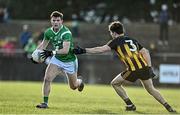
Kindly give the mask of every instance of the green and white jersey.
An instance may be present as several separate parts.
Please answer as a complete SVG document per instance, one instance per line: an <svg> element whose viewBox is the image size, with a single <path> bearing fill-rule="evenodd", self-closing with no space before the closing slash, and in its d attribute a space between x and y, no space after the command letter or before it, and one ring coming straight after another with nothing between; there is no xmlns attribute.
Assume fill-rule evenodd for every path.
<svg viewBox="0 0 180 115"><path fill-rule="evenodd" d="M52 44L53 46L56 50L58 49L62 49L63 47L63 43L64 41L68 41L70 42L70 46L68 54L56 54L55 57L61 61L66 62L74 61L76 58L75 54L72 52L73 46L73 44L72 35L70 31L66 26L62 25L59 31L58 32L54 32L52 27L48 28L45 32L44 34L44 38L45 40L49 40Z"/></svg>

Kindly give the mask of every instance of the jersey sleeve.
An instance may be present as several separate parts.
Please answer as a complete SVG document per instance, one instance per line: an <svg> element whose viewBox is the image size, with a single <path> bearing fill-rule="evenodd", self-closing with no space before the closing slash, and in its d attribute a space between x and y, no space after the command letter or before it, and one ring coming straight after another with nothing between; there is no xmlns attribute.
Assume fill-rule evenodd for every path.
<svg viewBox="0 0 180 115"><path fill-rule="evenodd" d="M136 42L137 46L140 51L143 47L137 40Z"/></svg>
<svg viewBox="0 0 180 115"><path fill-rule="evenodd" d="M107 45L112 49L116 49L116 42L114 40L110 40L106 45Z"/></svg>
<svg viewBox="0 0 180 115"><path fill-rule="evenodd" d="M139 49L140 50L144 47L142 45L138 43Z"/></svg>
<svg viewBox="0 0 180 115"><path fill-rule="evenodd" d="M71 41L72 39L72 35L70 31L65 31L67 32L62 33L62 36L61 34L63 41Z"/></svg>

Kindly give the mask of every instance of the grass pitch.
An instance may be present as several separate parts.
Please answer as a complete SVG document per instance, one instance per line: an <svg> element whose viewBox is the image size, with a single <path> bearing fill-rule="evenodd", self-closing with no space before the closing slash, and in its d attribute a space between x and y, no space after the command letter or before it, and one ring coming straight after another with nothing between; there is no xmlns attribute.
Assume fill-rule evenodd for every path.
<svg viewBox="0 0 180 115"><path fill-rule="evenodd" d="M141 87L125 87L130 97L137 107L137 111L133 112L126 112L124 103L119 96L118 96L110 85L85 85L85 88L83 92L78 92L76 89L75 91L71 90L67 84L53 83L51 90L51 93L49 99L49 109L38 109L34 107L42 101L42 97L41 88L42 82L8 82L0 81L0 114L147 114L145 113L152 114L168 114L168 113L161 104L160 104L152 97ZM172 89L168 88L168 89L162 88L164 89L159 89L161 93L176 110L180 114L180 89Z"/></svg>

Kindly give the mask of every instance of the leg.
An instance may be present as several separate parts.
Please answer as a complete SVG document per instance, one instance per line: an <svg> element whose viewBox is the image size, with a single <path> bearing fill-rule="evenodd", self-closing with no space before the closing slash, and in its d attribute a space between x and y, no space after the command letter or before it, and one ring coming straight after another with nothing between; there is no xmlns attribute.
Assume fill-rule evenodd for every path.
<svg viewBox="0 0 180 115"><path fill-rule="evenodd" d="M53 64L49 64L46 69L45 75L44 78L43 85L42 89L44 98L44 102L36 106L38 108L47 108L48 106L47 107L48 103L48 98L50 91L51 87L51 83L53 80L60 72L57 66Z"/></svg>
<svg viewBox="0 0 180 115"><path fill-rule="evenodd" d="M152 79L147 79L149 80L141 80L141 84L142 83L144 87L150 95L151 95L160 103L164 106L165 106L166 109L170 112L174 112L174 111L171 107L166 101L157 89L154 88L152 81Z"/></svg>
<svg viewBox="0 0 180 115"><path fill-rule="evenodd" d="M136 109L135 105L131 102L131 101L128 96L126 92L122 86L123 82L127 81L126 80L122 78L121 73L115 77L111 82L111 84L115 90L118 95L122 98L127 105L126 108L126 110L131 111L137 110Z"/></svg>
<svg viewBox="0 0 180 115"><path fill-rule="evenodd" d="M70 88L74 90L78 88L78 91L82 92L80 91L82 91L84 87L84 82L83 84L82 80L77 78L78 63L78 62L77 58L74 62L72 62L67 65L65 64L67 67L66 66L65 71L67 74L66 73L68 81Z"/></svg>
<svg viewBox="0 0 180 115"><path fill-rule="evenodd" d="M115 77L111 82L111 84L117 93L123 100L129 98L126 92L122 86L122 85L125 80L122 78L121 73Z"/></svg>
<svg viewBox="0 0 180 115"><path fill-rule="evenodd" d="M51 87L51 83L54 79L60 72L57 65L51 64L50 63L46 69L44 80L43 85L43 95L48 97L50 92Z"/></svg>
<svg viewBox="0 0 180 115"><path fill-rule="evenodd" d="M77 79L77 72L76 72L72 74L68 73L67 74L68 81L70 88L74 90L78 88L79 91L82 91L84 87L84 84L81 79Z"/></svg>

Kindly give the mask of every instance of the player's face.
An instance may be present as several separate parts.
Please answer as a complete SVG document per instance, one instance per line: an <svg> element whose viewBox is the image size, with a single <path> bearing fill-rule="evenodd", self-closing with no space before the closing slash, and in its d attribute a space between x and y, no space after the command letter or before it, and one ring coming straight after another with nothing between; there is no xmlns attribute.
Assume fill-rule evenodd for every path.
<svg viewBox="0 0 180 115"><path fill-rule="evenodd" d="M54 29L59 29L61 26L63 22L63 20L59 17L52 17L51 20L51 24Z"/></svg>

